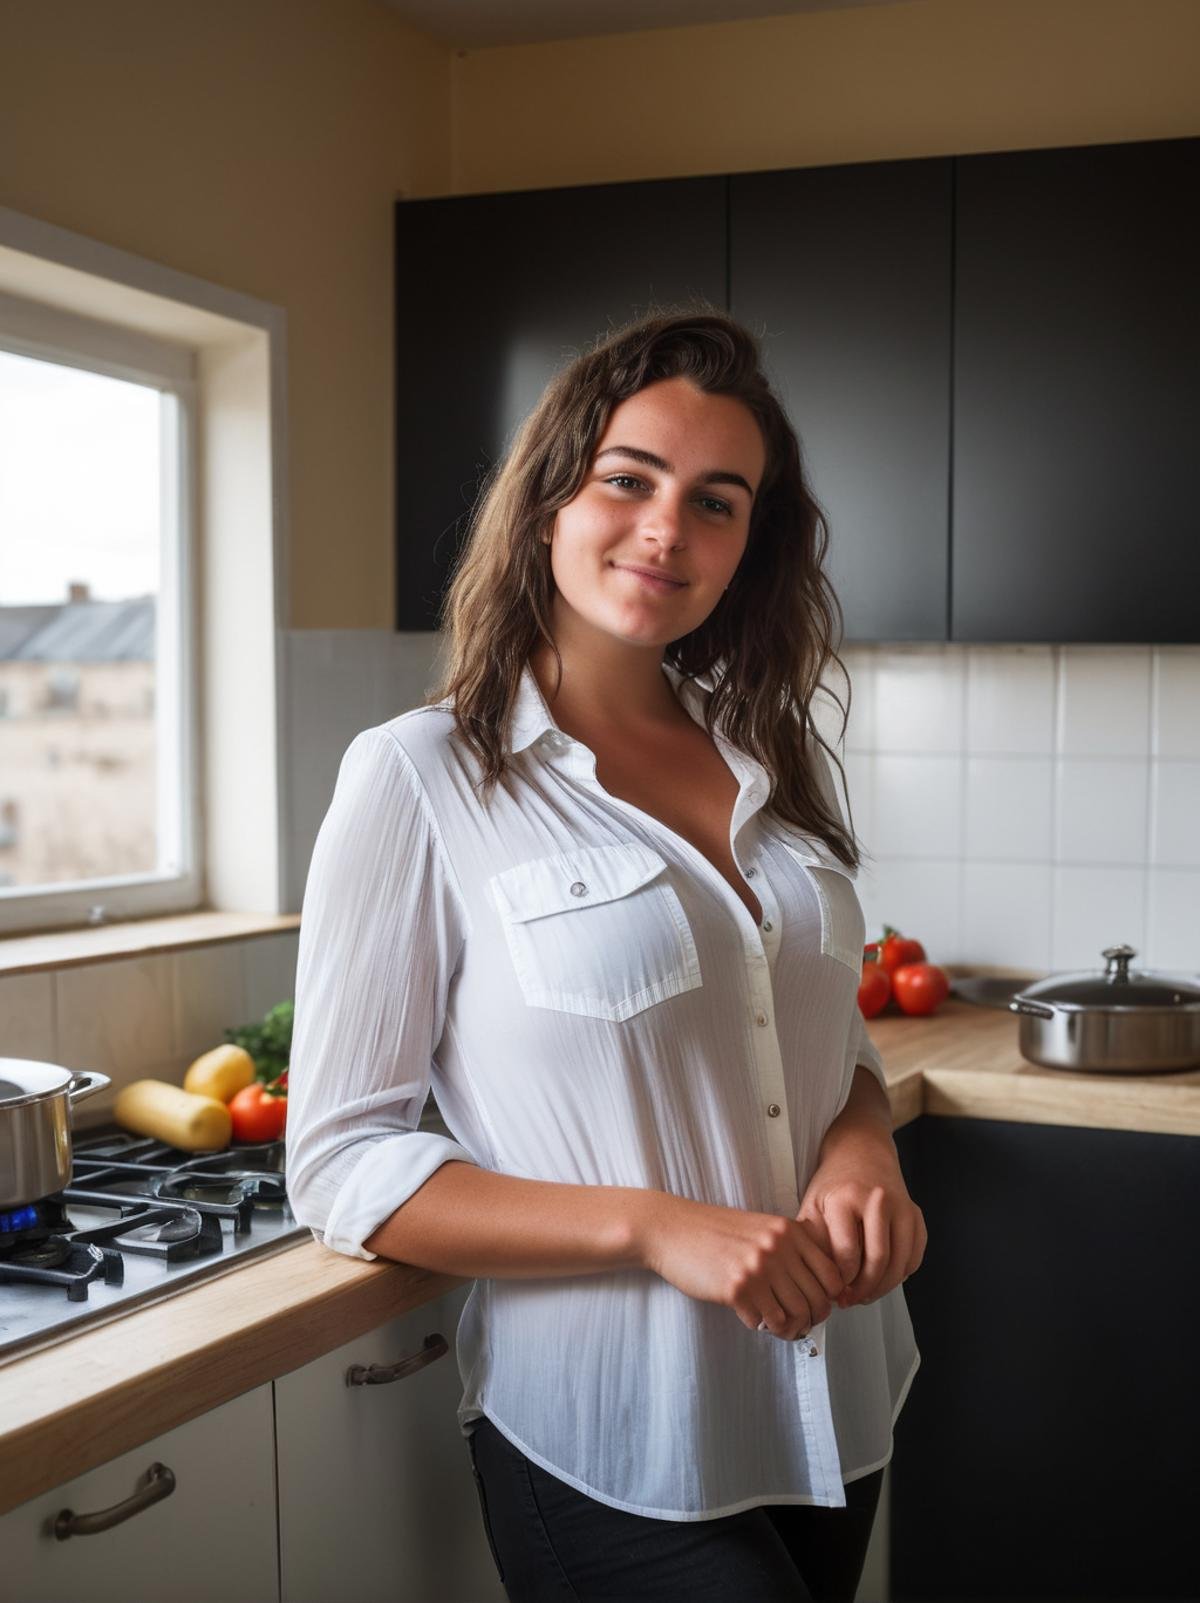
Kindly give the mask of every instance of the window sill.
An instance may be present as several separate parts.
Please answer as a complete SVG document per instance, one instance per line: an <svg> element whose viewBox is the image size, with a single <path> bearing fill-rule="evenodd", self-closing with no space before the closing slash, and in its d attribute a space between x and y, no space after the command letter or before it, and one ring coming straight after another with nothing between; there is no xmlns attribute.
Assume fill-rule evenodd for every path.
<svg viewBox="0 0 1200 1603"><path fill-rule="evenodd" d="M299 914L265 914L203 910L171 916L123 921L108 925L0 938L0 977L61 969L124 958L142 956L274 934L299 928Z"/></svg>

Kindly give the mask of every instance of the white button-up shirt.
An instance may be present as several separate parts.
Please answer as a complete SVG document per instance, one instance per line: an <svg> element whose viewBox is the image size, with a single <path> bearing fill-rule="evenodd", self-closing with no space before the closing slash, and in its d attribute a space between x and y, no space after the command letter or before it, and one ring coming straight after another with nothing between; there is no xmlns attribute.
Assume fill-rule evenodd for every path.
<svg viewBox="0 0 1200 1603"><path fill-rule="evenodd" d="M357 735L346 752L312 859L302 911L289 1085L287 1180L294 1212L330 1249L372 1259L362 1244L442 1163L455 1158L525 1179L655 1189L717 1205L795 1216L827 1128L845 1103L857 1063L884 1077L856 1004L865 926L851 873L826 848L763 810L770 787L765 769L718 734L717 747L740 783L729 834L735 860L761 904L761 924L704 854L658 820L600 786L594 753L558 728L527 665L509 736L515 772L484 805L473 787L479 768L457 740L447 704L416 709ZM632 1513L679 1521L718 1517L766 1502L845 1506L843 1485L889 1460L893 1426L919 1360L901 1286L872 1304L839 1309L797 1342L746 1328L731 1308L691 1298L650 1270L618 1268L606 1273L475 1281L458 1327L462 1431L483 1413L532 1461L589 1496ZM708 689L663 666L681 702L701 726ZM450 1137L418 1127L430 1087Z"/></svg>

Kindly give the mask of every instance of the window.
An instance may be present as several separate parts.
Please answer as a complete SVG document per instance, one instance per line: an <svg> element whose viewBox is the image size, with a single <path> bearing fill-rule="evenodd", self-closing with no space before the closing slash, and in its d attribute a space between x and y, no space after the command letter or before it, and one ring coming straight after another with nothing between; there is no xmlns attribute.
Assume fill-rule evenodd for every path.
<svg viewBox="0 0 1200 1603"><path fill-rule="evenodd" d="M187 347L0 293L0 768L5 824L0 830L0 931L27 923L79 923L160 910L177 890L176 906L195 905L201 870L192 810L195 741L191 561L195 389L192 352Z"/></svg>

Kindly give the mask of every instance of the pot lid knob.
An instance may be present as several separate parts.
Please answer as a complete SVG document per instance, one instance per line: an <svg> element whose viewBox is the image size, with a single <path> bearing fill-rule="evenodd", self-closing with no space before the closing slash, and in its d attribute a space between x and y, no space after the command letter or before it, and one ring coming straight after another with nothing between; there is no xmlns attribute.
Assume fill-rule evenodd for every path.
<svg viewBox="0 0 1200 1603"><path fill-rule="evenodd" d="M1129 980L1129 964L1137 951L1126 943L1103 949L1102 955L1106 960L1105 976L1110 984L1127 984Z"/></svg>

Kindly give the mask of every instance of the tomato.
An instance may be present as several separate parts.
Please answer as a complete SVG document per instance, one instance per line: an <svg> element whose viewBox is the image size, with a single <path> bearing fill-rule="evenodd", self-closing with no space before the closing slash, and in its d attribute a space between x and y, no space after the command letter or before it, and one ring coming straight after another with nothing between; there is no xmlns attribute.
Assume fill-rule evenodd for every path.
<svg viewBox="0 0 1200 1603"><path fill-rule="evenodd" d="M877 1016L887 1004L892 990L892 985L889 976L879 963L870 961L864 964L858 990L858 1006L864 1018L871 1018Z"/></svg>
<svg viewBox="0 0 1200 1603"><path fill-rule="evenodd" d="M910 1015L925 1015L933 1013L949 994L949 981L944 971L939 966L923 962L903 964L891 974L891 982L896 1001L903 1012Z"/></svg>
<svg viewBox="0 0 1200 1603"><path fill-rule="evenodd" d="M232 1139L236 1142L260 1143L279 1139L284 1133L288 1097L272 1095L262 1084L254 1084L239 1091L228 1104L232 1122Z"/></svg>
<svg viewBox="0 0 1200 1603"><path fill-rule="evenodd" d="M884 925L884 938L880 946L880 962L890 975L903 965L922 963L926 958L926 953L920 942L914 939L904 937L894 928Z"/></svg>

